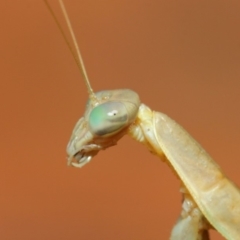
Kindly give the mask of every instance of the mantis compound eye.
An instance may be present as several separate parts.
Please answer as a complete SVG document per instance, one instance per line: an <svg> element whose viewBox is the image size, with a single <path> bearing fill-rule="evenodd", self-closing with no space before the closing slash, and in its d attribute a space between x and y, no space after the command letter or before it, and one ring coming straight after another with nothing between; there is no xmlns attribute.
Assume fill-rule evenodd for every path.
<svg viewBox="0 0 240 240"><path fill-rule="evenodd" d="M114 134L120 130L124 127L125 127L128 122L128 113L126 108L124 104L119 102L106 102L95 107L91 112L89 118L89 126L92 133L99 136L109 135Z"/></svg>

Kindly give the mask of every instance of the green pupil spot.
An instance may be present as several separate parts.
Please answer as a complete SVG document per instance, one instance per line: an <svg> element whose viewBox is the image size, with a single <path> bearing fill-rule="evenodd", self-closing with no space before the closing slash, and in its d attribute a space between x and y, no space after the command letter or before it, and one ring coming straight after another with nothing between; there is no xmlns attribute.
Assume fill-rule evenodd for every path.
<svg viewBox="0 0 240 240"><path fill-rule="evenodd" d="M96 107L92 110L92 111L90 115L90 117L89 121L91 126L97 126L101 125L101 124L104 120L106 113L104 110L104 108L100 106Z"/></svg>

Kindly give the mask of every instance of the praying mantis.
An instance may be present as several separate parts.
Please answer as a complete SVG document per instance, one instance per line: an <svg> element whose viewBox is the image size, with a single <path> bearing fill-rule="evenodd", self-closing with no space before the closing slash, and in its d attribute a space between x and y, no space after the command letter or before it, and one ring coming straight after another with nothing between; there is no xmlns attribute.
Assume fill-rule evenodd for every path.
<svg viewBox="0 0 240 240"><path fill-rule="evenodd" d="M178 220L172 231L170 238L172 240L184 239L189 240L200 239L205 240L209 239L208 229L214 228L227 239L240 239L240 196L239 189L229 180L225 176L222 171L200 145L179 125L165 114L154 111L140 101L138 94L128 89L108 90L94 93L90 85L80 52L77 45L63 2L59 0L61 6L75 45L77 56L76 61L83 75L89 94L89 98L84 116L79 120L74 128L67 148L68 160L68 165L80 168L90 161L99 151L113 146L126 134L146 146L148 150L159 157L169 165L182 184L181 191L183 196L182 211Z"/></svg>

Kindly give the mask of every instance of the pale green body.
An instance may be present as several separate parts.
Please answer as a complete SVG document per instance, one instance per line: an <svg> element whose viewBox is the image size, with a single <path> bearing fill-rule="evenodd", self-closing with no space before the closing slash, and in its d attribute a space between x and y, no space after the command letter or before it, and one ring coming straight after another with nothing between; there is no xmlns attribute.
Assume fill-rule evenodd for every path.
<svg viewBox="0 0 240 240"><path fill-rule="evenodd" d="M149 150L167 162L182 182L183 188L182 192L184 197L183 208L180 219L173 230L170 240L205 240L209 239L207 232L209 228L213 227L222 234L225 238L235 240L240 238L240 193L237 187L225 177L219 167L206 152L183 128L170 118L164 114L153 111L145 105L140 103L138 96L135 92L125 89L120 90L104 91L95 94L98 101L92 102L89 100L87 108L83 118L81 118L74 129L72 136L67 149L70 164L76 167L81 167L91 160L92 156L96 155L99 150L115 145L124 134L128 134L138 141L146 145ZM112 121L114 125L113 129L110 126ZM102 131L99 130L99 126L103 127ZM92 126L96 123L97 126Z"/></svg>

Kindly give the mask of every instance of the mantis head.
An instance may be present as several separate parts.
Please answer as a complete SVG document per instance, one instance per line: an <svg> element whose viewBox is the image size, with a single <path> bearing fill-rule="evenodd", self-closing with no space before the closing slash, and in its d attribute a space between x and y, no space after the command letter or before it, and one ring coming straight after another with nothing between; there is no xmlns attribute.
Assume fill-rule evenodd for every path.
<svg viewBox="0 0 240 240"><path fill-rule="evenodd" d="M116 144L119 139L125 134L128 128L134 121L137 115L140 102L137 93L127 89L117 90L101 91L95 94L94 98L89 98L84 116L77 122L74 128L69 142L67 148L68 160L68 164L77 167L81 167L90 161L93 156L97 154L99 150L105 149Z"/></svg>

